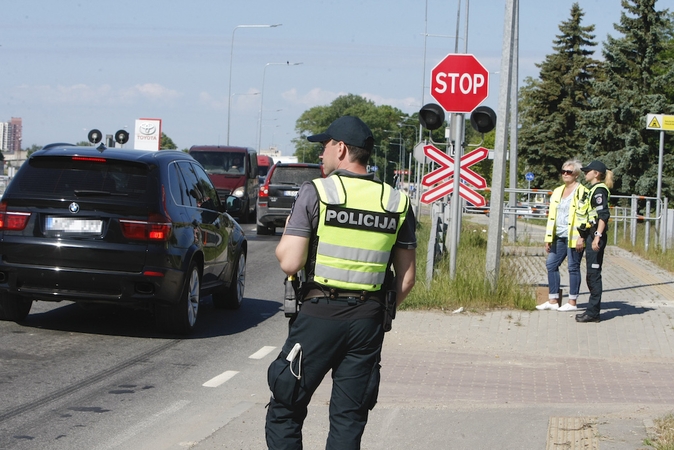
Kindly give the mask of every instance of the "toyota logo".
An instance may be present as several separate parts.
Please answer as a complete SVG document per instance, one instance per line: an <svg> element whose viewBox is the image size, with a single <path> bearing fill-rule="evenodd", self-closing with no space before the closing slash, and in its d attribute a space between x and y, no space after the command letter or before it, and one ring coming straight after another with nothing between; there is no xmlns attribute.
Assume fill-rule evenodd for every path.
<svg viewBox="0 0 674 450"><path fill-rule="evenodd" d="M155 133L156 131L156 127L154 124L150 123L141 123L139 127L139 132L144 135L151 135Z"/></svg>
<svg viewBox="0 0 674 450"><path fill-rule="evenodd" d="M74 202L69 205L69 211L74 214L78 213L80 209L80 206L76 203Z"/></svg>

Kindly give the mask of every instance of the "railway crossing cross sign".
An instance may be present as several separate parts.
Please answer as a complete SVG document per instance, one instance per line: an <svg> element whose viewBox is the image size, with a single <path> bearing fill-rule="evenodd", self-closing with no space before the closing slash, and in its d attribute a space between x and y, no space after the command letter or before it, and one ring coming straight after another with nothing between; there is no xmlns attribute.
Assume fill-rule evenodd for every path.
<svg viewBox="0 0 674 450"><path fill-rule="evenodd" d="M453 192L454 159L431 144L424 147L424 154L441 166L423 177L422 182L423 186L432 186L437 183L446 178L447 180L425 192L421 197L421 202L429 204ZM481 207L486 205L485 198L466 184L469 183L477 189L483 189L487 187L486 181L483 177L468 167L488 157L488 149L483 147L479 147L474 150L464 155L460 159L460 181L464 181L459 186L459 195L463 198L477 207Z"/></svg>

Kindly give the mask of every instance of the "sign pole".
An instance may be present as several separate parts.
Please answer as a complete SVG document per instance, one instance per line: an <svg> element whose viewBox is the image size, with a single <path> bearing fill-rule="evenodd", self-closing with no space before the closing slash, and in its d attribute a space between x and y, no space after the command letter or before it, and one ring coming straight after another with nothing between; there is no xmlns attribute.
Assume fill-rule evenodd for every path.
<svg viewBox="0 0 674 450"><path fill-rule="evenodd" d="M454 114L455 140L453 144L454 152L454 174L452 200L452 219L450 229L450 234L452 237L450 252L450 262L449 275L452 280L455 278L457 253L460 239L460 224L461 208L460 185L460 174L461 158L463 155L463 130L464 114Z"/></svg>
<svg viewBox="0 0 674 450"><path fill-rule="evenodd" d="M660 130L659 151L658 174L657 180L656 205L656 217L660 217L661 210L660 206L661 196L662 178L663 164L664 144L664 140L665 130ZM656 233L661 231L665 233L667 231L659 227L660 218L655 223L656 229Z"/></svg>

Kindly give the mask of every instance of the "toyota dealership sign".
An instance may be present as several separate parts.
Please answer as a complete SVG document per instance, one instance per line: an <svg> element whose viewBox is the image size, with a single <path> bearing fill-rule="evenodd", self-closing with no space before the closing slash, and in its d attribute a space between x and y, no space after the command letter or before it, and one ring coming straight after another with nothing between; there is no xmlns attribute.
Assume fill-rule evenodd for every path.
<svg viewBox="0 0 674 450"><path fill-rule="evenodd" d="M135 135L134 147L135 149L148 150L159 150L161 141L161 119L151 119L147 118L145 119L137 119L135 123L135 130L134 137Z"/></svg>
<svg viewBox="0 0 674 450"><path fill-rule="evenodd" d="M470 113L488 97L489 74L486 68L471 54L449 54L431 70L431 96L447 111L453 113Z"/></svg>

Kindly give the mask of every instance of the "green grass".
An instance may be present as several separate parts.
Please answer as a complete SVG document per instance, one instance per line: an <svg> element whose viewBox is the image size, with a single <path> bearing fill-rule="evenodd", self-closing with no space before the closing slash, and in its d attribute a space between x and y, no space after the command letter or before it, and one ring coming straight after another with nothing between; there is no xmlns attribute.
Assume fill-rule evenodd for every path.
<svg viewBox="0 0 674 450"><path fill-rule="evenodd" d="M654 226L651 224L649 236L649 247L646 252L645 239L645 223L637 223L636 242L633 246L630 237L630 229L628 224L627 230L623 230L623 223L618 223L617 242L618 246L654 263L658 266L670 272L674 272L674 249L669 248L663 253L658 244ZM614 227L612 223L609 223L609 244L613 244L614 240Z"/></svg>
<svg viewBox="0 0 674 450"><path fill-rule="evenodd" d="M518 284L519 277L516 268L507 257L501 258L500 273L497 290L493 293L486 277L486 249L487 239L486 226L463 221L461 240L457 254L456 275L454 279L450 279L448 254L437 264L430 285L426 283L426 255L430 229L430 220L428 216L423 216L417 231L417 271L415 287L402 305L400 309L435 310L455 310L462 306L465 310L478 312L498 308L533 310L535 306L531 286Z"/></svg>
<svg viewBox="0 0 674 450"><path fill-rule="evenodd" d="M644 444L652 447L657 450L674 450L674 414L669 414L654 420L656 438L650 439L645 439Z"/></svg>

